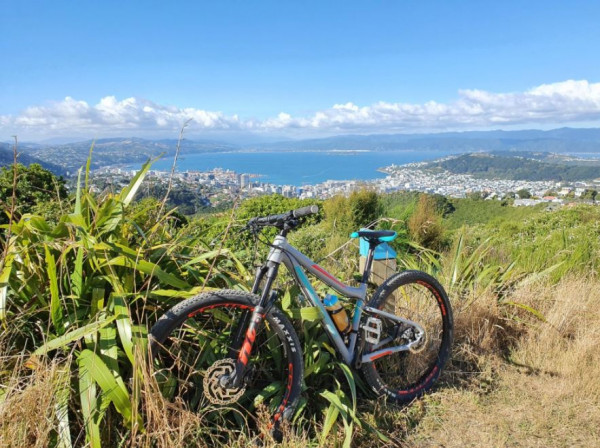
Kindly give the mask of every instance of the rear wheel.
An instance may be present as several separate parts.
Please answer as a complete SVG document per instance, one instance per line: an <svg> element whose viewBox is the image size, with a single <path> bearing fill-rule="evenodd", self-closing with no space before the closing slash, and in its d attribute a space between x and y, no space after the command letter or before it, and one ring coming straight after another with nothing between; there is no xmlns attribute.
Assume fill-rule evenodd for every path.
<svg viewBox="0 0 600 448"><path fill-rule="evenodd" d="M232 371L245 335L248 319L256 305L258 298L250 293L231 290L224 290L200 295L182 302L162 316L151 329L151 348L157 381L164 396L183 405L189 410L200 413L217 428L244 429L253 425L258 408L263 406L269 411L276 429L281 420L291 417L300 393L303 365L298 338L291 324L279 310L273 309L266 315L257 333L242 385L237 390L220 386L219 377Z"/></svg>
<svg viewBox="0 0 600 448"><path fill-rule="evenodd" d="M442 286L431 275L418 271L405 271L388 278L376 291L368 305L416 323L425 330L425 336L411 350L385 355L371 362L363 364L361 368L365 380L376 394L400 403L408 402L421 395L433 386L449 357L453 336L453 319L449 300ZM415 339L414 327L385 318L380 315L365 313L364 319L371 317L381 320L381 342L386 338L392 339L383 346L375 348L377 350L408 344ZM373 351L375 344L366 344L363 354Z"/></svg>

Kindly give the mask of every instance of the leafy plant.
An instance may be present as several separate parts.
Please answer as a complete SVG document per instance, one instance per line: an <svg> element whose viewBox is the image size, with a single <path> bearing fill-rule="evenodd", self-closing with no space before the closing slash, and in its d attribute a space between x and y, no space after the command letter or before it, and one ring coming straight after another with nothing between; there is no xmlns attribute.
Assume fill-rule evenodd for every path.
<svg viewBox="0 0 600 448"><path fill-rule="evenodd" d="M243 287L248 279L248 273L231 252L208 250L200 238L190 238L173 217L172 211L148 220L148 209L142 209L130 214L132 202L151 165L149 160L121 192L98 197L89 192L89 162L83 177L80 171L73 208L54 225L38 215L24 214L19 221L12 223L12 233L6 245L0 272L0 325L11 334L13 350L29 349L31 354L27 367L35 370L43 357L71 359L69 382L56 385L61 399L56 411L61 446L68 446L79 434L67 435L66 428L84 428L86 441L93 447L116 445L124 435L117 425L104 425L107 419L120 421L130 432L143 431L143 424L139 411L139 381L134 378L140 374L139 354L145 352L147 326L164 306L207 289L218 287ZM11 323L24 317L27 325L14 329ZM131 377L133 387L128 386Z"/></svg>

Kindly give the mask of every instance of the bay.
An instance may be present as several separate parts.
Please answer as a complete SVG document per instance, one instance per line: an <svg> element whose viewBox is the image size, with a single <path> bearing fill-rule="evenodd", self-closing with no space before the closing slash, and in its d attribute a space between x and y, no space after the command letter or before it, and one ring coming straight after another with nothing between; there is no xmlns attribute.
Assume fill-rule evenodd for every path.
<svg viewBox="0 0 600 448"><path fill-rule="evenodd" d="M259 181L279 185L289 185L300 186L308 184L318 184L328 180L367 180L385 177L385 173L379 173L377 169L394 164L399 165L436 159L450 155L448 151L304 151L300 152L241 152L185 154L178 159L177 171L208 171L218 168L235 171L240 174L244 173L261 175ZM167 171L171 169L172 159L166 158L153 163L153 170Z"/></svg>

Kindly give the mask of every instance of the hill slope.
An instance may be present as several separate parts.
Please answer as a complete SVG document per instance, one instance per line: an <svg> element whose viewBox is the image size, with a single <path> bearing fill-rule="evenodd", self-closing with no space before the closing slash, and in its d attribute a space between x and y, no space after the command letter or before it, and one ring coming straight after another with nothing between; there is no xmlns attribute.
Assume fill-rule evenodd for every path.
<svg viewBox="0 0 600 448"><path fill-rule="evenodd" d="M541 181L545 180L566 181L577 181L594 179L600 177L600 165L597 161L573 162L568 163L558 161L548 162L544 160L537 160L529 157L515 156L510 153L499 153L493 154L481 153L465 154L438 162L428 163L429 167L442 169L457 174L469 174L481 178L496 178L518 180Z"/></svg>
<svg viewBox="0 0 600 448"><path fill-rule="evenodd" d="M58 165L23 152L21 147L18 156L18 162L28 166L35 163L39 164L55 174L60 175L66 174L64 168ZM11 145L4 143L0 143L0 167L4 166L8 166L12 164L14 160L13 149Z"/></svg>

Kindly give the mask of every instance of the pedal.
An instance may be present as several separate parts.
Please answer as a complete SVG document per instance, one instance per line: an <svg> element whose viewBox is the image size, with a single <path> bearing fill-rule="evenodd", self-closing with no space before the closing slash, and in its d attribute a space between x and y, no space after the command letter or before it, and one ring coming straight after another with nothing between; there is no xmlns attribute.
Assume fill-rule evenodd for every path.
<svg viewBox="0 0 600 448"><path fill-rule="evenodd" d="M361 328L364 330L365 340L368 343L377 345L380 341L382 329L382 322L379 318L369 317L366 322Z"/></svg>

